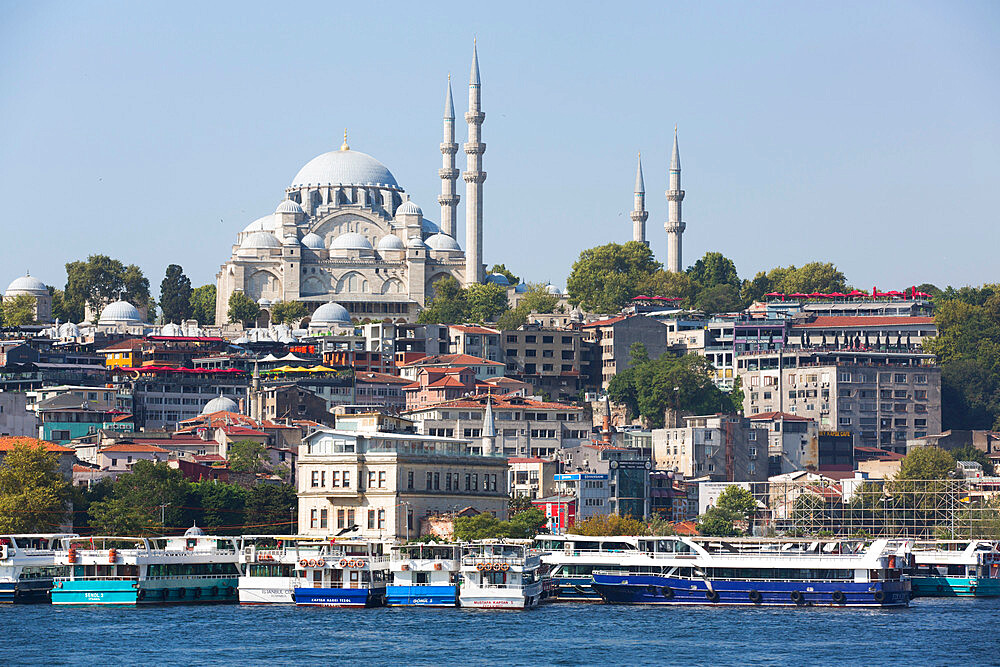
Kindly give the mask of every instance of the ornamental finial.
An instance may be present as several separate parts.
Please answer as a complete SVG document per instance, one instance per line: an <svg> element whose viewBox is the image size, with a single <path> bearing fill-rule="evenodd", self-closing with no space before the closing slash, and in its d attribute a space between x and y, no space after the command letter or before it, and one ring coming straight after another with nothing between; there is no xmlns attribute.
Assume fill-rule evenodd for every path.
<svg viewBox="0 0 1000 667"><path fill-rule="evenodd" d="M344 138L342 146L340 148L341 151L346 151L350 150L347 141L347 128L345 128L344 131Z"/></svg>

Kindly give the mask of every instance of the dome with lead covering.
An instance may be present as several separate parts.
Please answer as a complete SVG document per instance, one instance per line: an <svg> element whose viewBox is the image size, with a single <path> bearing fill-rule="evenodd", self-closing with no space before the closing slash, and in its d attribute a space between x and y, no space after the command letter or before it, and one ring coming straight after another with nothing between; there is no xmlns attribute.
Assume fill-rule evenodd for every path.
<svg viewBox="0 0 1000 667"><path fill-rule="evenodd" d="M27 273L25 276L17 278L9 284L5 293L6 296L15 296L24 294L48 296L48 289L43 282Z"/></svg>
<svg viewBox="0 0 1000 667"><path fill-rule="evenodd" d="M351 324L351 318L349 313L346 308L334 302L330 302L321 305L314 312L310 321L311 326L322 326L334 324Z"/></svg>
<svg viewBox="0 0 1000 667"><path fill-rule="evenodd" d="M365 250L372 250L373 248L367 238L360 234L355 232L347 232L336 237L330 244L330 249Z"/></svg>
<svg viewBox="0 0 1000 667"><path fill-rule="evenodd" d="M259 231L251 233L248 237L246 237L240 245L241 248L248 249L258 249L278 248L282 245L275 236L268 232Z"/></svg>
<svg viewBox="0 0 1000 667"><path fill-rule="evenodd" d="M437 233L427 238L426 243L427 246L434 250L443 251L459 251L461 249L455 239L450 236L443 233Z"/></svg>
<svg viewBox="0 0 1000 667"><path fill-rule="evenodd" d="M510 285L508 278L502 274L491 274L486 277L485 282L502 286L506 287Z"/></svg>
<svg viewBox="0 0 1000 667"><path fill-rule="evenodd" d="M400 205L395 211L395 215L417 215L422 216L422 209L409 199Z"/></svg>
<svg viewBox="0 0 1000 667"><path fill-rule="evenodd" d="M287 213L300 214L305 212L298 203L289 199L284 199L278 206L275 211L276 214Z"/></svg>
<svg viewBox="0 0 1000 667"><path fill-rule="evenodd" d="M99 324L107 324L124 323L129 324L142 322L142 318L137 308L129 302L120 300L107 305L101 312L98 321Z"/></svg>
<svg viewBox="0 0 1000 667"><path fill-rule="evenodd" d="M290 188L309 186L341 185L346 186L380 186L392 189L400 189L394 177L386 166L368 154L348 149L343 149L320 154L302 167L291 183Z"/></svg>
<svg viewBox="0 0 1000 667"><path fill-rule="evenodd" d="M315 233L311 232L305 235L301 240L301 244L305 247L315 250L321 250L325 249L324 239Z"/></svg>
<svg viewBox="0 0 1000 667"><path fill-rule="evenodd" d="M220 394L218 397L212 399L205 404L201 412L202 416L218 412L238 412L239 408L236 402Z"/></svg>
<svg viewBox="0 0 1000 667"><path fill-rule="evenodd" d="M400 238L395 235L391 234L380 239L377 248L380 251L401 251L405 250L405 246Z"/></svg>

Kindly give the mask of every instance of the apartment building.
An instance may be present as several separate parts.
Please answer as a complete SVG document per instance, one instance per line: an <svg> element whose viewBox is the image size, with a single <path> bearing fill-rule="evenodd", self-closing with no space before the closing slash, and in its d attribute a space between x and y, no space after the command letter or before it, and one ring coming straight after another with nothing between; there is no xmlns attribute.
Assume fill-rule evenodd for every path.
<svg viewBox="0 0 1000 667"><path fill-rule="evenodd" d="M612 378L620 371L628 367L630 359L630 348L635 343L643 343L650 358L658 357L668 350L667 339L667 328L663 323L650 317L637 315L635 316L619 316L582 325L581 330L584 341L598 346L600 353L595 355L594 363L597 367L590 371L596 385L599 379L601 389L606 389Z"/></svg>
<svg viewBox="0 0 1000 667"><path fill-rule="evenodd" d="M537 393L542 393L557 401L576 400L585 385L583 340L580 331L540 327L535 325L525 325L516 330L507 330L500 332L506 365L506 375L531 384Z"/></svg>
<svg viewBox="0 0 1000 667"><path fill-rule="evenodd" d="M652 430L653 452L654 465L657 470L675 471L681 473L684 478L708 478L713 481L766 481L768 476L768 433L766 429L753 427L748 420L737 415L717 415L684 417L685 427Z"/></svg>

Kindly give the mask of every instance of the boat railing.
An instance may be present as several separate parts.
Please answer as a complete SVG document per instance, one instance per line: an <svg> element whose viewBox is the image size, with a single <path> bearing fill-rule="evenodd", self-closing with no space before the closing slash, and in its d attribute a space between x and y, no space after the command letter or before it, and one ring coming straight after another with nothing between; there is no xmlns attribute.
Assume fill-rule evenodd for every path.
<svg viewBox="0 0 1000 667"><path fill-rule="evenodd" d="M594 570L591 575L613 576L617 577L628 576L642 576L665 577L693 582L702 582L709 580L713 582L722 581L753 582L774 582L779 580L775 578L735 577L722 577L714 576L710 577L669 575L662 574L633 573L617 570ZM855 578L852 576L847 578L809 578L779 579L783 581L789 581L809 583L848 583L855 582Z"/></svg>
<svg viewBox="0 0 1000 667"><path fill-rule="evenodd" d="M114 581L134 581L138 580L138 575L128 576L95 576L82 576L72 577L62 576L53 578L53 581L80 581L84 580L89 581L99 580Z"/></svg>
<svg viewBox="0 0 1000 667"><path fill-rule="evenodd" d="M537 586L541 586L541 580L527 584L517 584L507 583L503 584L487 583L481 583L467 582L463 587L473 589L510 590L523 590L532 588Z"/></svg>
<svg viewBox="0 0 1000 667"><path fill-rule="evenodd" d="M239 573L234 572L230 574L202 574L180 575L171 575L149 576L145 577L143 581L171 581L197 579L199 580L210 579L231 579L239 577Z"/></svg>
<svg viewBox="0 0 1000 667"><path fill-rule="evenodd" d="M147 552L139 552L145 555L161 557L174 557L178 556L182 557L215 556L236 556L238 552L236 550L222 549L213 549L209 550L150 550Z"/></svg>

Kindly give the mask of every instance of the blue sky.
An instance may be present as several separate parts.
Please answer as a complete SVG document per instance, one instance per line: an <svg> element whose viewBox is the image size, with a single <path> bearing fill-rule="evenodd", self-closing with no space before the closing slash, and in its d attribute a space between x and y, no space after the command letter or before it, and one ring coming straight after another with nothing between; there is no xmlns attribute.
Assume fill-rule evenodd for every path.
<svg viewBox="0 0 1000 667"><path fill-rule="evenodd" d="M274 209L297 170L315 155L338 147L346 125L352 146L383 161L431 220L439 220L440 131L446 75L453 73L458 116L464 112L473 34L478 36L486 117L485 262L502 262L527 279L563 285L572 263L586 247L629 238L636 151L643 153L651 246L664 260L667 170L673 126L679 124L683 170L686 266L711 249L733 258L742 277L779 265L831 260L859 287L996 283L1000 163L1000 2L698 3L360 3L18 2L0 1L0 199L7 207L0 251L0 284L29 270L49 284L64 285L63 263L101 252L142 266L156 291L167 263L180 263L196 285L212 282L241 227Z"/></svg>

